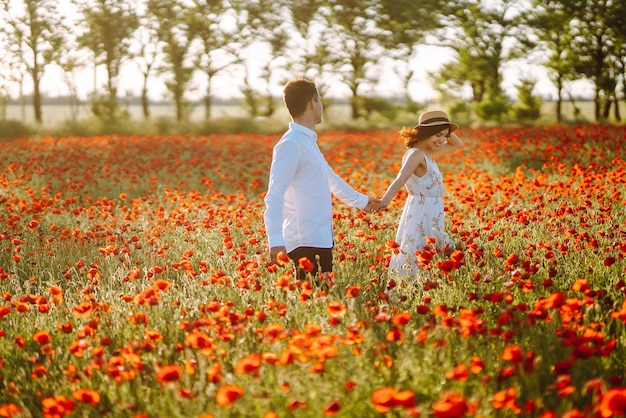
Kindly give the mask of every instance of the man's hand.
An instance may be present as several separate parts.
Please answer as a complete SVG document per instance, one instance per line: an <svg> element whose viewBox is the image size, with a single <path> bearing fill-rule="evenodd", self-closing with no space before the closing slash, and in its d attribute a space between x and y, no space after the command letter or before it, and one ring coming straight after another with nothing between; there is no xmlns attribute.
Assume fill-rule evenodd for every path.
<svg viewBox="0 0 626 418"><path fill-rule="evenodd" d="M380 199L372 198L370 197L366 206L363 210L367 212L372 213L378 212L383 209L386 208L386 204L385 206Z"/></svg>
<svg viewBox="0 0 626 418"><path fill-rule="evenodd" d="M270 255L271 261L275 264L283 265L287 264L288 260L286 249L284 246L277 246L279 247L274 247L270 248ZM282 257L278 257L281 252L286 256L287 262Z"/></svg>

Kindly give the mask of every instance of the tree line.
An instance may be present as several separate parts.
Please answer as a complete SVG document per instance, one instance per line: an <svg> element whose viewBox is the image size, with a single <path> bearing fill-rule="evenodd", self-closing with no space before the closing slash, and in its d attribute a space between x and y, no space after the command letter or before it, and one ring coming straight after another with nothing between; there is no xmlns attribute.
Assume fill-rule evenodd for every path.
<svg viewBox="0 0 626 418"><path fill-rule="evenodd" d="M420 45L430 44L451 49L455 58L430 77L434 88L459 111L468 107L483 120L500 120L513 106L501 87L504 64L523 58L544 66L556 89L555 118L560 121L568 84L585 78L594 85L595 120L606 120L613 109L615 120L620 120L618 101L626 99L626 2L619 0L163 0L68 0L76 12L71 18L64 10L69 6L58 0L0 0L2 14L0 18L0 100L7 100L9 90L17 85L22 96L25 81L30 79L35 120L42 123L42 96L40 88L46 69L53 64L62 69L64 80L74 104L78 103L76 72L88 68L104 68L105 80L91 95L91 111L105 120L118 118L123 111L117 97L123 66L133 61L142 74L141 98L144 116L149 118L148 84L153 78L163 81L176 110L176 120L185 120L189 109L189 90L195 77L203 80L202 100L206 119L210 119L215 76L226 73L239 79L238 88L250 116L271 116L277 108L272 90L297 74L316 80L323 98L332 83L343 83L350 91L351 118L357 119L382 106L362 91L380 78L381 58L393 59L395 72L404 89L406 106L416 105L408 91L414 73L409 63ZM537 80L525 75L518 80L517 117L537 118L539 98L533 93ZM259 53L258 45L266 47Z"/></svg>

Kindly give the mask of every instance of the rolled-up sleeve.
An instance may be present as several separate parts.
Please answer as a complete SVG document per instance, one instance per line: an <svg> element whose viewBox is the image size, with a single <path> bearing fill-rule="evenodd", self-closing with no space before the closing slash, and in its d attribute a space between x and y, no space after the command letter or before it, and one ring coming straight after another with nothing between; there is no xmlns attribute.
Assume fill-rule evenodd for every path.
<svg viewBox="0 0 626 418"><path fill-rule="evenodd" d="M363 210L369 201L369 197L355 190L345 181L333 171L331 167L327 164L328 176L330 187L332 194L346 204L356 207Z"/></svg>
<svg viewBox="0 0 626 418"><path fill-rule="evenodd" d="M295 175L298 167L300 156L300 151L297 145L290 141L282 141L275 146L273 152L273 157L269 176L268 189L264 200L266 207L264 215L264 220L270 248L282 246L285 246L285 240L283 234L284 208L285 194Z"/></svg>

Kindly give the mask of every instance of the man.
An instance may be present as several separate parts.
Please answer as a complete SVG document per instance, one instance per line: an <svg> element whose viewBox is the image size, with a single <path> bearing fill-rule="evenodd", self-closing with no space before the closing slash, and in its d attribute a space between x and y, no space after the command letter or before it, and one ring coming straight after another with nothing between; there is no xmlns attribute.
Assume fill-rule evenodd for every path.
<svg viewBox="0 0 626 418"><path fill-rule="evenodd" d="M298 78L287 83L284 88L284 103L292 119L288 130L274 147L268 189L265 199L266 209L264 217L269 243L271 261L276 262L279 253L284 252L296 263L296 269L300 259L305 257L313 263L314 267L310 274L315 275L321 270L322 274L332 272L332 248L334 244L332 224L332 194L345 203L372 212L378 210L381 206L379 201L356 191L334 172L324 158L317 144L317 134L313 129L322 121L323 105L315 84L309 80ZM303 269L298 269L298 276L301 280L306 277L307 272Z"/></svg>

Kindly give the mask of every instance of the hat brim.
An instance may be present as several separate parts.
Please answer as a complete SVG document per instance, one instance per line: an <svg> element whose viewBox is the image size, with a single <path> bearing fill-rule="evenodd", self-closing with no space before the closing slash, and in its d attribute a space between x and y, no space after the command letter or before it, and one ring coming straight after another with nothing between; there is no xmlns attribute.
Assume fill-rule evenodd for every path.
<svg viewBox="0 0 626 418"><path fill-rule="evenodd" d="M421 128L430 128L440 126L447 126L450 128L450 132L452 132L458 129L460 127L456 124L452 123L434 123L430 124L424 124L418 125L414 128L418 130Z"/></svg>

